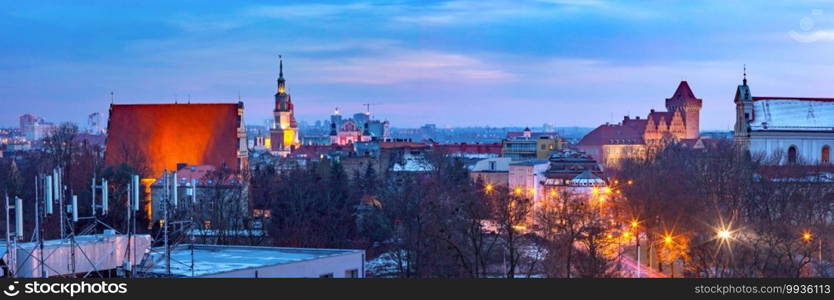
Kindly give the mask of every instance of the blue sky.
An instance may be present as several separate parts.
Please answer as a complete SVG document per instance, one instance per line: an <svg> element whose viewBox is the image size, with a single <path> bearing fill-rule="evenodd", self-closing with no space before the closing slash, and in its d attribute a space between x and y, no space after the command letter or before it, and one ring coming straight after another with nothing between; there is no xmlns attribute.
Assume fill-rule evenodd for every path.
<svg viewBox="0 0 834 300"><path fill-rule="evenodd" d="M747 64L752 94L764 96L834 96L834 1L622 1L582 0L500 1L457 0L451 1L325 2L301 1L21 1L6 4L0 15L0 125L13 126L22 113L34 113L53 121L83 122L90 112L106 112L112 90L118 103L135 103L183 101L202 102L236 101L239 93L245 103L247 122L259 124L271 116L278 54L284 54L285 74L299 120L325 119L336 106L349 113L364 110L363 103L374 103L373 114L403 128L432 122L442 126L481 125L538 126L545 122L563 126L593 126L620 119L627 114L645 116L650 108L663 109L663 100L671 96L680 80L688 80L696 95L704 99L701 129L731 129L734 119L733 92L741 80L742 66Z"/></svg>

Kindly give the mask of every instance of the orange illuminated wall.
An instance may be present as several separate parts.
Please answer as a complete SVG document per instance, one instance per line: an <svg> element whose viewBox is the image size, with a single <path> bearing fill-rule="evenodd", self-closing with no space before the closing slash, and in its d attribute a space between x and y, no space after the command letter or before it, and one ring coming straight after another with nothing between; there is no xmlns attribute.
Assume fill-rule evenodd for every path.
<svg viewBox="0 0 834 300"><path fill-rule="evenodd" d="M105 156L105 164L111 166L126 163L135 167L142 168L149 173L141 175L152 177L159 177L164 169L175 170L177 163L186 163L190 165L211 165L219 168L223 163L237 172L238 166L237 150L238 144L237 130L240 125L240 118L237 113L238 104L153 104L111 105Z"/></svg>

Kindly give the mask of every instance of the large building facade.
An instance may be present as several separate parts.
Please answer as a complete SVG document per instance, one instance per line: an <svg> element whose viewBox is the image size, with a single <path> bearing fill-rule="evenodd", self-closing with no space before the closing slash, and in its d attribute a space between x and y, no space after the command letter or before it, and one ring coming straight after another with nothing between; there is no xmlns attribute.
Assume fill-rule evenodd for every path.
<svg viewBox="0 0 834 300"><path fill-rule="evenodd" d="M586 135L578 144L578 149L594 158L607 168L616 168L622 160L630 158L643 158L669 143L699 139L699 117L703 99L696 98L687 81L682 81L671 98L665 100L666 111L656 111L652 109L646 118L625 116L622 122L618 124L603 124Z"/></svg>
<svg viewBox="0 0 834 300"><path fill-rule="evenodd" d="M736 117L734 142L755 157L763 158L767 163L780 165L791 164L831 164L831 148L834 144L834 98L769 97L756 97L752 95L745 76L742 84L737 87L734 102L736 106Z"/></svg>
<svg viewBox="0 0 834 300"><path fill-rule="evenodd" d="M143 177L157 178L166 170L176 170L179 164L196 165L208 165L218 168L226 167L236 174L248 169L248 152L245 127L243 120L243 102L233 103L182 104L111 104L105 152L105 166L114 166L124 163L137 169Z"/></svg>
<svg viewBox="0 0 834 300"><path fill-rule="evenodd" d="M284 156L288 154L299 145L298 128L294 115L294 109L290 94L286 90L286 82L283 76L283 64L282 59L279 59L279 76L277 80L277 91L274 97L275 98L274 121L270 133L270 149L273 154Z"/></svg>

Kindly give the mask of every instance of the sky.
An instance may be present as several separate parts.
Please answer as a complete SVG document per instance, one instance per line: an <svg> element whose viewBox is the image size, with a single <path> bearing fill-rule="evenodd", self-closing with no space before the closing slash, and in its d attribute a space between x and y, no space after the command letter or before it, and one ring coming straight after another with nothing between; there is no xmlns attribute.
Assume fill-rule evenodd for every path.
<svg viewBox="0 0 834 300"><path fill-rule="evenodd" d="M20 115L31 112L53 122L73 121L83 125L91 112L107 113L112 91L116 103L236 102L239 97L245 104L246 122L259 125L271 117L279 54L284 56L284 73L299 122L326 119L337 106L344 114L364 111L368 102L375 117L388 120L396 127L416 127L430 122L439 126L538 126L543 125L594 127L602 123L621 121L624 115L645 116L651 108L661 110L681 80L687 80L698 98L702 98L701 130L731 130L734 120L733 96L746 64L753 96L834 96L834 1L617 1L595 0L489 1L484 0L352 2L276 1L79 1L20 1L5 4L0 19L0 126L15 126Z"/></svg>

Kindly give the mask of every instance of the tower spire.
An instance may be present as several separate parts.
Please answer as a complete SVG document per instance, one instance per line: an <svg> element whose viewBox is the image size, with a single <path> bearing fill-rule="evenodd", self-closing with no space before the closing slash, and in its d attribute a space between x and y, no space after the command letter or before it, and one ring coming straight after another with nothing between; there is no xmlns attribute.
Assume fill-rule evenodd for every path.
<svg viewBox="0 0 834 300"><path fill-rule="evenodd" d="M279 76L277 80L277 88L278 94L284 94L286 93L285 84L285 80L283 76L283 64L282 55L279 54Z"/></svg>
<svg viewBox="0 0 834 300"><path fill-rule="evenodd" d="M746 64L744 64L743 69L743 85L747 86L746 69Z"/></svg>

